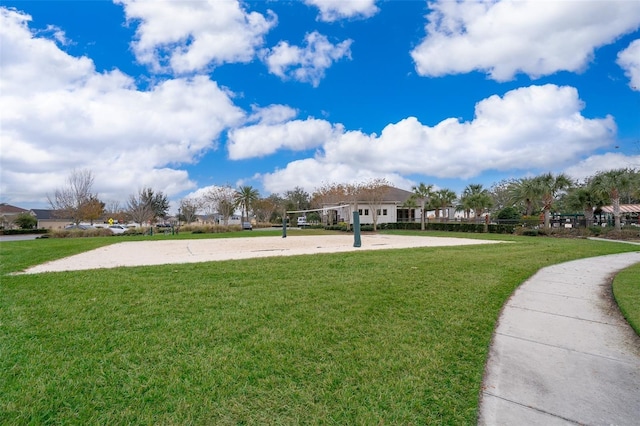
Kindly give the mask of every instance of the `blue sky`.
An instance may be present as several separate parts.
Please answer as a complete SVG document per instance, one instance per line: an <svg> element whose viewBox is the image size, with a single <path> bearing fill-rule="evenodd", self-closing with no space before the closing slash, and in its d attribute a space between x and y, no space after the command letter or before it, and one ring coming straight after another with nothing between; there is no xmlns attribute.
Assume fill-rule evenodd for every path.
<svg viewBox="0 0 640 426"><path fill-rule="evenodd" d="M90 169L95 177L94 189L103 201L125 203L129 195L146 186L165 192L174 203L183 198L196 196L215 185L253 185L265 196L302 186L308 193L329 182L362 182L379 176L406 190L421 182L460 192L471 182L489 186L501 180L564 171L578 180L605 169L640 166L640 1L591 1L447 2L358 0L252 1L116 1L0 1L0 134L1 140L0 201L28 208L48 207L47 196L63 184L72 169Z"/></svg>

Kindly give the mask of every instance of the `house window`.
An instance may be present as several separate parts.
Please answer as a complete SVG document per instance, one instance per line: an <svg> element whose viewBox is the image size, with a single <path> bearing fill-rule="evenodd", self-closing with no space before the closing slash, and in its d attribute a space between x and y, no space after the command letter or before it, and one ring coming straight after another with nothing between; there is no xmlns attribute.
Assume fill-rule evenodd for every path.
<svg viewBox="0 0 640 426"><path fill-rule="evenodd" d="M383 209L382 214L382 215L386 216L387 214L387 209Z"/></svg>
<svg viewBox="0 0 640 426"><path fill-rule="evenodd" d="M376 209L376 214L379 216L381 214L381 210L380 209Z"/></svg>
<svg viewBox="0 0 640 426"><path fill-rule="evenodd" d="M367 216L369 215L369 209L365 209L364 211L364 215Z"/></svg>
<svg viewBox="0 0 640 426"><path fill-rule="evenodd" d="M361 209L358 210L360 216L364 215L363 214L363 210Z"/></svg>

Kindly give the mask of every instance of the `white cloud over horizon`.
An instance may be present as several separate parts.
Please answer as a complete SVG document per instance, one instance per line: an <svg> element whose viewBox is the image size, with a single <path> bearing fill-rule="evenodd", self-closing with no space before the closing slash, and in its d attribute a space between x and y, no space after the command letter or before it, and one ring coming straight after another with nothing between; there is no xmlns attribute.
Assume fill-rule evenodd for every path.
<svg viewBox="0 0 640 426"><path fill-rule="evenodd" d="M593 155L575 164L568 167L564 170L568 175L577 180L581 181L593 176L600 172L616 169L625 168L629 168L640 169L640 154L636 155L626 155L621 153L611 152L599 155Z"/></svg>
<svg viewBox="0 0 640 426"><path fill-rule="evenodd" d="M263 53L262 39L277 18L247 14L236 1L226 1L220 22L188 21L195 7L207 17L219 2L165 2L153 11L150 2L122 1L129 19L138 22L137 42L141 61L153 67L168 68L187 75L149 79L155 81L142 91L134 78L117 69L99 73L91 57L70 55L60 47L69 41L61 28L48 26L46 31L30 30L31 16L0 6L0 73L1 147L0 192L3 202L46 203L46 194L63 185L71 168L88 168L95 174L96 190L104 201L125 201L128 195L147 185L160 189L170 197L201 193L195 178L187 172L188 165L198 164L224 140L228 160L248 160L288 152L282 163L270 162L268 170L246 170L246 182L261 184L266 192L280 193L299 185L310 192L324 182L353 182L382 177L401 188L409 189L417 176L466 180L497 171L569 171L576 177L628 162L640 166L639 156L599 153L614 145L617 124L612 116L586 117L584 103L575 87L550 84L522 87L476 101L474 117L466 121L451 117L429 126L412 116L379 125L380 132L369 133L310 115L309 110L279 103L257 105L258 98L248 100L247 112L233 102L238 96L207 76L187 73L225 62L256 60ZM304 47L279 44L266 57L277 76L318 85L326 70L338 60L350 58L351 39L334 44L319 32L311 32ZM213 44L207 54L194 45L196 38L204 43L214 31L234 37L236 29L244 34L225 51ZM617 63L627 72L632 84L637 77L638 39L619 54ZM156 36L170 17L175 11L176 28ZM334 2L307 2L330 8ZM376 3L363 0L361 10ZM277 102L282 98L275 97L265 102ZM385 108L385 99L380 99L380 108ZM233 56L242 50L247 56Z"/></svg>
<svg viewBox="0 0 640 426"><path fill-rule="evenodd" d="M543 8L536 0L494 2L486 1L465 0L461 1L439 1L430 3L431 10L427 17L426 36L411 53L417 71L420 75L434 77L478 71L487 73L490 78L500 82L513 79L516 74L523 73L534 79L560 71L581 72L592 61L595 49L612 42L617 38L640 27L640 2L620 0L607 1L545 2Z"/></svg>
<svg viewBox="0 0 640 426"><path fill-rule="evenodd" d="M141 185L161 185L169 196L196 186L185 171L177 168L178 164L194 162L206 151L216 148L218 138L225 129L244 120L245 113L233 104L228 94L205 76L162 81L145 91L138 90L130 77L117 70L99 74L90 59L73 57L61 51L53 41L35 36L28 28L30 16L0 8L0 41L2 45L0 71L0 108L3 112L1 129L2 149L1 193L15 200L21 200L35 188L42 192L51 192L67 178L59 171L80 168L91 168L105 197L123 199ZM48 70L46 80L39 75L42 69Z"/></svg>
<svg viewBox="0 0 640 426"><path fill-rule="evenodd" d="M286 168L264 175L265 186L272 190L280 187L294 175L302 181L320 181L325 175L338 174L348 176L365 174L398 176L419 174L443 178L469 179L489 171L526 170L534 169L547 170L562 169L597 150L611 145L616 133L616 126L612 116L588 119L580 114L584 107L575 88L550 85L532 86L509 91L502 97L495 95L476 103L474 120L463 122L454 118L446 119L432 127L422 124L413 116L385 127L379 135L353 131L345 131L339 126L331 133L325 133L325 142L317 144L318 152L315 157L289 164ZM263 126L260 131L262 138L275 141L282 140L282 124L274 127ZM250 153L245 150L243 159Z"/></svg>

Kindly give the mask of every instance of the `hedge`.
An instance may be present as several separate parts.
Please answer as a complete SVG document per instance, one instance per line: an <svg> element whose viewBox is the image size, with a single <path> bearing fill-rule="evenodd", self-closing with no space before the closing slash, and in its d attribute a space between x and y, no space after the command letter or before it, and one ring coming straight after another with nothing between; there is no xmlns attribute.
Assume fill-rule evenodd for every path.
<svg viewBox="0 0 640 426"><path fill-rule="evenodd" d="M491 224L487 225L483 224L451 222L452 223L425 223L425 230L454 232L483 233L512 234L517 225L507 224ZM380 230L421 230L421 224L414 222L401 222L397 223L386 223L378 224L377 229ZM347 224L342 223L325 228L331 230L347 231L349 229ZM361 225L361 231L369 231L373 230L373 225Z"/></svg>

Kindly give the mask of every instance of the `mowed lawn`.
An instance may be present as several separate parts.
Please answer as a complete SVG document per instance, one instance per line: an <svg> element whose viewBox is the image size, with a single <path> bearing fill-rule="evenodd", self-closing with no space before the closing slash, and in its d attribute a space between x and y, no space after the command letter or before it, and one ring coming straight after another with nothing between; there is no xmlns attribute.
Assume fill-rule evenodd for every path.
<svg viewBox="0 0 640 426"><path fill-rule="evenodd" d="M374 251L75 272L10 276L5 273L112 242L109 238L13 242L0 244L2 271L0 286L0 424L361 424L475 424L483 371L491 336L502 305L517 286L543 266L579 258L638 250L634 245L596 241L526 237L424 233L410 233L428 236L438 235L509 240L508 244Z"/></svg>

